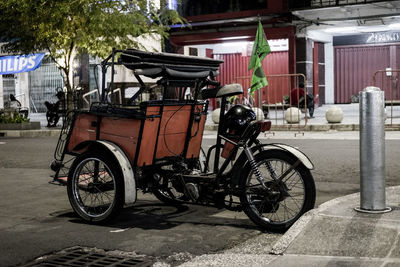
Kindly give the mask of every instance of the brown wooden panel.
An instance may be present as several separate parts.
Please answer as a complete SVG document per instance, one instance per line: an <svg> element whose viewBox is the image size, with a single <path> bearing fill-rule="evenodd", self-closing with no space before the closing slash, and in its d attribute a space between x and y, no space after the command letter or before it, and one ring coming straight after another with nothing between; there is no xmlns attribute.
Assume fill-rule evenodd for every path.
<svg viewBox="0 0 400 267"><path fill-rule="evenodd" d="M191 107L190 105L185 105L181 106L164 106L158 139L157 146L156 158L158 159L169 156L177 156L182 154L187 133L187 129L189 122L190 113Z"/></svg>
<svg viewBox="0 0 400 267"><path fill-rule="evenodd" d="M109 141L114 143L120 147L125 153L131 162L133 162L135 157L140 128L141 120L135 119L129 119L114 117L103 117L101 122L100 129L100 135L99 139Z"/></svg>
<svg viewBox="0 0 400 267"><path fill-rule="evenodd" d="M186 158L198 158L201 146L206 118L206 114L202 114L201 118L199 122L194 121L193 124L191 132L191 138L189 143L188 150L186 156ZM198 112L202 111L202 105L198 105L196 108L196 112Z"/></svg>
<svg viewBox="0 0 400 267"><path fill-rule="evenodd" d="M161 122L159 118L147 118L144 122L140 148L138 155L137 165L141 166L153 164L154 152L156 149L156 159L173 156L182 155L184 148L190 116L191 109L191 105L177 105L175 106L164 106ZM130 161L134 163L138 144L141 124L142 120L114 117L103 117L100 124L100 134L99 139L112 142L119 146L126 154ZM88 114L78 114L71 136L68 147L69 151L73 151L74 147L84 141L92 140L96 140L96 130L97 116ZM203 113L199 122L194 121L191 131L191 138L189 143L187 155L187 158L198 157L200 149L206 117ZM146 115L157 115L160 111L161 106L149 106L146 111ZM203 112L203 105L197 105L195 112Z"/></svg>
<svg viewBox="0 0 400 267"><path fill-rule="evenodd" d="M157 137L157 133L159 125L160 118L150 118L145 120L140 147L140 150L137 163L138 166L150 165L153 164L153 160ZM148 115L154 115L159 114L160 110L160 106L152 106L147 108L146 113Z"/></svg>
<svg viewBox="0 0 400 267"><path fill-rule="evenodd" d="M92 126L92 121L96 122L98 118L94 115L84 114L78 114L74 123L73 128L68 145L68 149L67 147L68 152L72 152L77 145L84 141L91 140L95 140L96 138L96 127Z"/></svg>

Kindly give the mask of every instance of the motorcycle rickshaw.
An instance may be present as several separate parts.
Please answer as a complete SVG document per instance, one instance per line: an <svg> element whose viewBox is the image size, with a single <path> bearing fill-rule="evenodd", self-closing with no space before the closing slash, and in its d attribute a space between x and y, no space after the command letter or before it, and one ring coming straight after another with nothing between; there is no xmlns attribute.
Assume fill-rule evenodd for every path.
<svg viewBox="0 0 400 267"><path fill-rule="evenodd" d="M53 180L66 183L69 201L76 214L89 223L103 223L117 216L121 208L135 204L138 190L153 193L159 200L172 205L189 203L212 206L237 211L244 211L253 222L263 229L271 231L285 231L304 213L315 206L315 186L311 171L313 165L307 156L297 149L286 144L263 144L257 138L259 134L270 129L271 121L258 121L252 109L242 105L235 105L225 112L227 97L242 94L243 90L240 84L221 85L215 79L222 61L218 60L164 53L154 53L128 49L115 51L101 63L103 76L101 101L91 105L89 110L76 110L69 113L66 117L55 152L55 159L51 166L56 173ZM110 103L108 96L113 84L114 65L121 65L131 70L141 86L124 105ZM221 98L220 122L215 144L205 153L201 147L208 107L209 98ZM158 86L164 94L161 99L147 100L142 94L151 92ZM143 76L157 80L156 85L150 86L143 81ZM106 88L106 72L111 69L111 84ZM190 97L184 95L189 87L191 91ZM66 177L62 174L67 168ZM171 89L175 96L171 98Z"/></svg>

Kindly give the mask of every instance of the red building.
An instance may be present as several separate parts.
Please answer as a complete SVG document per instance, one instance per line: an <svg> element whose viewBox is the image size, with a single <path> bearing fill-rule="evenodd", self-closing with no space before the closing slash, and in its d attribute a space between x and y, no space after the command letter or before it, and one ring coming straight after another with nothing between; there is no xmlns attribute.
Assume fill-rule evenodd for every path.
<svg viewBox="0 0 400 267"><path fill-rule="evenodd" d="M292 15L288 10L287 1L277 1L259 0L250 5L248 1L226 1L221 0L209 1L190 1L184 1L179 9L181 14L186 17L190 24L191 28L176 28L171 31L169 51L174 52L183 52L183 47L189 47L189 55L200 55L199 47L205 47L205 56L222 59L226 62L221 66L219 79L222 84L236 82L241 83L245 89L249 87L251 73L248 69L251 47L244 47L241 52L235 51L230 52L213 49L214 45L229 42L243 43L247 41L253 43L259 20L262 22L266 36L269 41L278 40L283 40L287 43L286 48L271 52L263 62L264 69L266 74L287 74L296 72L296 50L295 37L296 29L291 22ZM275 96L273 100L268 100L266 90L262 90L262 101L281 102L283 94ZM279 82L273 78L269 78L270 85Z"/></svg>
<svg viewBox="0 0 400 267"><path fill-rule="evenodd" d="M175 27L171 31L170 42L166 47L169 52L178 52L196 55L221 58L225 60L219 79L224 83L240 82L244 88L248 87L251 73L247 70L249 47L243 51L231 51L223 47L215 48L219 44L230 42L253 42L259 20L261 20L267 39L272 42L284 39L287 48L275 50L267 56L263 63L266 75L287 74L304 74L306 90L314 95L316 105L338 103L350 103L353 95L358 94L365 86L373 84L373 77L375 72L382 69L399 69L400 56L400 1L362 0L343 0L339 1L327 0L318 1L314 0L259 0L255 1L235 0L207 0L203 1L183 0L178 9L191 25L190 29ZM262 89L261 100L270 103L281 102L284 95L304 77L299 75L296 79L269 77L269 86ZM385 94L391 99L400 99L400 84L397 72L392 72L391 77L383 77L392 83L391 87L382 84L383 90L390 90Z"/></svg>

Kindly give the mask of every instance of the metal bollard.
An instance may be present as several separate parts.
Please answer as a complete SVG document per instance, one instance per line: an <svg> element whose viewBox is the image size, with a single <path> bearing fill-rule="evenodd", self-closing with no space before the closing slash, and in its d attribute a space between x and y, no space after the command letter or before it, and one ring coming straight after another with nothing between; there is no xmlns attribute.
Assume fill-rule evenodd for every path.
<svg viewBox="0 0 400 267"><path fill-rule="evenodd" d="M371 213L380 213L392 211L390 207L386 207L385 184L385 136L384 123L385 119L384 106L384 92L376 87L367 87L359 93L360 105L360 191L360 207L355 208L357 211Z"/></svg>

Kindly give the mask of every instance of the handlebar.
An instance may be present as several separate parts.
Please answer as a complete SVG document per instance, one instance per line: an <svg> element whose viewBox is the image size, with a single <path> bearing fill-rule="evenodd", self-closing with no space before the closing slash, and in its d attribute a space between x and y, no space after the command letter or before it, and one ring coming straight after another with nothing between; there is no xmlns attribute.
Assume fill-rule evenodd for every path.
<svg viewBox="0 0 400 267"><path fill-rule="evenodd" d="M219 87L220 86L220 82L213 80L211 80L207 79L205 83L206 83L206 85L216 86Z"/></svg>
<svg viewBox="0 0 400 267"><path fill-rule="evenodd" d="M213 88L208 88L201 90L201 94L203 99L214 98L216 98L216 95L220 88L220 82L213 80L211 80L207 79L204 83L204 85L210 85L215 87Z"/></svg>

